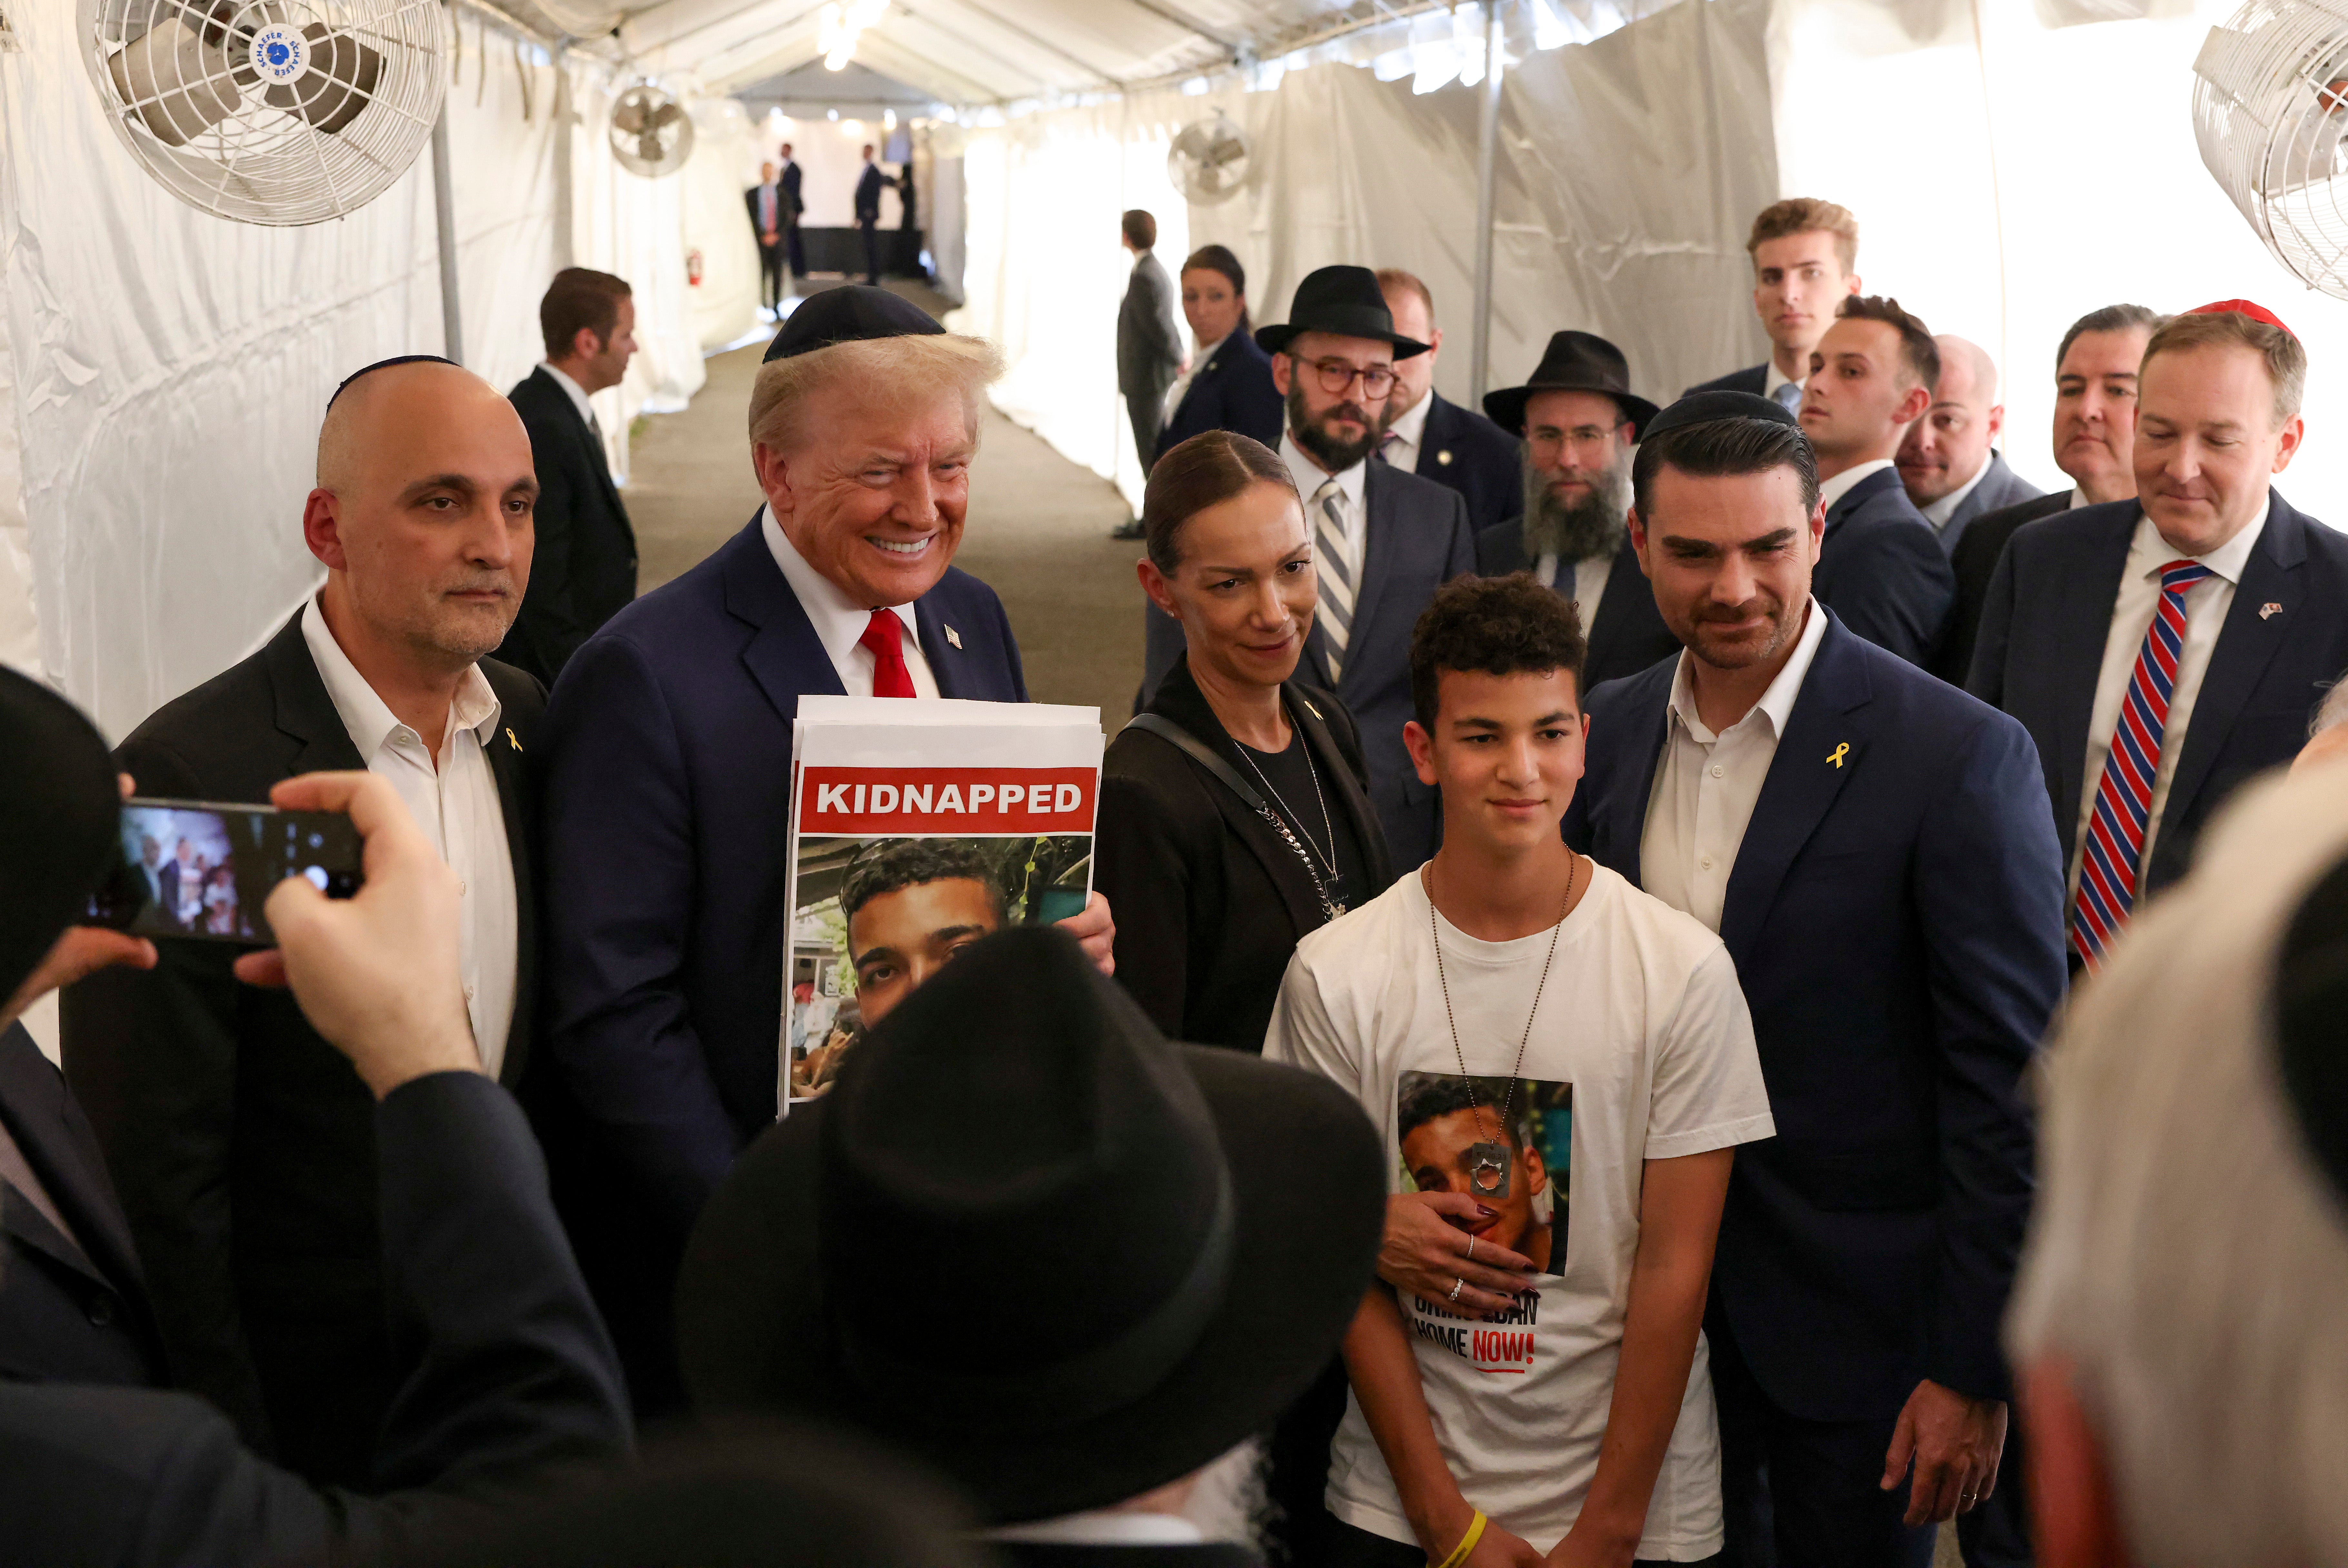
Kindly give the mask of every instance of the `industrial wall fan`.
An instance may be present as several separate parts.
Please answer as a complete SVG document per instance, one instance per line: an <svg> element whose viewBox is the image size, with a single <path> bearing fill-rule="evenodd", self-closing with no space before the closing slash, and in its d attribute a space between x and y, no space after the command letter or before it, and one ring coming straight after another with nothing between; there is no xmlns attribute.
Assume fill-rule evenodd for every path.
<svg viewBox="0 0 2348 1568"><path fill-rule="evenodd" d="M134 158L178 198L210 214L265 225L294 227L344 216L374 199L409 167L431 132L448 77L446 23L438 0L80 0L77 17L85 64L114 128Z"/></svg>
<svg viewBox="0 0 2348 1568"><path fill-rule="evenodd" d="M2212 28L2195 62L2194 119L2205 165L2277 258L2302 281L2336 297L2348 299L2348 0L2253 0L2221 26Z"/></svg>
<svg viewBox="0 0 2348 1568"><path fill-rule="evenodd" d="M695 138L695 127L685 106L673 94L654 84L644 83L625 89L613 103L609 140L617 161L633 172L647 178L659 178L680 170L691 155Z"/></svg>
<svg viewBox="0 0 2348 1568"><path fill-rule="evenodd" d="M1173 138L1168 160L1169 181L1193 204L1215 205L1235 195L1248 179L1251 148L1242 129L1220 110L1210 118L1187 125Z"/></svg>

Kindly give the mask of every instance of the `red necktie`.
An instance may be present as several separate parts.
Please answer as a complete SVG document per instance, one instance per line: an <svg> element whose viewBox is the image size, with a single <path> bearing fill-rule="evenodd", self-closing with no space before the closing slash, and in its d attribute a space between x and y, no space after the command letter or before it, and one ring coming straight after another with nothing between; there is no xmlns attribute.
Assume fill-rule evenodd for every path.
<svg viewBox="0 0 2348 1568"><path fill-rule="evenodd" d="M873 688L874 696L912 698L917 693L901 649L901 620L893 610L884 608L873 611L869 624L859 644L872 652L875 660Z"/></svg>

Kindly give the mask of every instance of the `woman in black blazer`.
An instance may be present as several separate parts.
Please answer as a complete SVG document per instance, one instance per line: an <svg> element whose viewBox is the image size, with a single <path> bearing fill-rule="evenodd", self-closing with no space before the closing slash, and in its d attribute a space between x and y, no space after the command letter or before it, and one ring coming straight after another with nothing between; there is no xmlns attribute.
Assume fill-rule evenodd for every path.
<svg viewBox="0 0 2348 1568"><path fill-rule="evenodd" d="M1148 596L1182 624L1188 648L1148 707L1107 749L1095 844L1096 883L1117 913L1116 975L1165 1032L1176 1038L1259 1052L1289 957L1301 936L1383 891L1394 875L1367 788L1355 726L1336 698L1292 680L1317 603L1311 535L1286 466L1266 446L1228 431L1200 435L1166 453L1149 476L1143 511L1148 555L1137 568Z"/></svg>
<svg viewBox="0 0 2348 1568"><path fill-rule="evenodd" d="M1180 395L1168 409L1154 457L1160 457L1191 437L1213 428L1235 431L1276 449L1285 422L1284 402L1273 381L1269 356L1254 341L1245 297L1245 272L1235 255L1223 245L1210 244L1195 251L1183 263L1179 281L1182 307L1194 338L1194 368Z"/></svg>

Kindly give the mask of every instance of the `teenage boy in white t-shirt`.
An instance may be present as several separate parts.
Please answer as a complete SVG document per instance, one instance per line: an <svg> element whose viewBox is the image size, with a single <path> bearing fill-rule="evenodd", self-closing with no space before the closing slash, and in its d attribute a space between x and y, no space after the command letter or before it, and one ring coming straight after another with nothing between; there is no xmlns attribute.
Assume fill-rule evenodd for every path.
<svg viewBox="0 0 2348 1568"><path fill-rule="evenodd" d="M1442 789L1443 848L1420 872L1301 942L1285 977L1264 1055L1322 1072L1354 1091L1390 1141L1397 1211L1422 1203L1465 1236L1450 1288L1371 1289L1344 1346L1353 1397L1333 1448L1327 1503L1339 1522L1333 1561L1348 1568L1461 1568L1704 1561L1723 1544L1717 1432L1699 1324L1735 1145L1774 1134L1749 1018L1729 956L1715 934L1562 844L1559 825L1581 772L1585 726L1577 689L1586 648L1574 607L1522 576L1455 581L1438 593L1415 630L1410 665L1418 718L1405 732L1421 779ZM1476 1286L1496 1263L1515 1290L1494 1295Z"/></svg>

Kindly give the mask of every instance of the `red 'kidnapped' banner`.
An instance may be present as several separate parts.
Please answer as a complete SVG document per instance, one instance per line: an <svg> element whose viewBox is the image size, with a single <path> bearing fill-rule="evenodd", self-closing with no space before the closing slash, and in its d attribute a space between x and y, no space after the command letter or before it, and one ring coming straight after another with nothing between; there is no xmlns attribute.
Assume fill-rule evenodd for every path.
<svg viewBox="0 0 2348 1568"><path fill-rule="evenodd" d="M1097 770L1092 768L923 768L809 766L802 769L798 831L801 835L1087 833L1093 830Z"/></svg>

